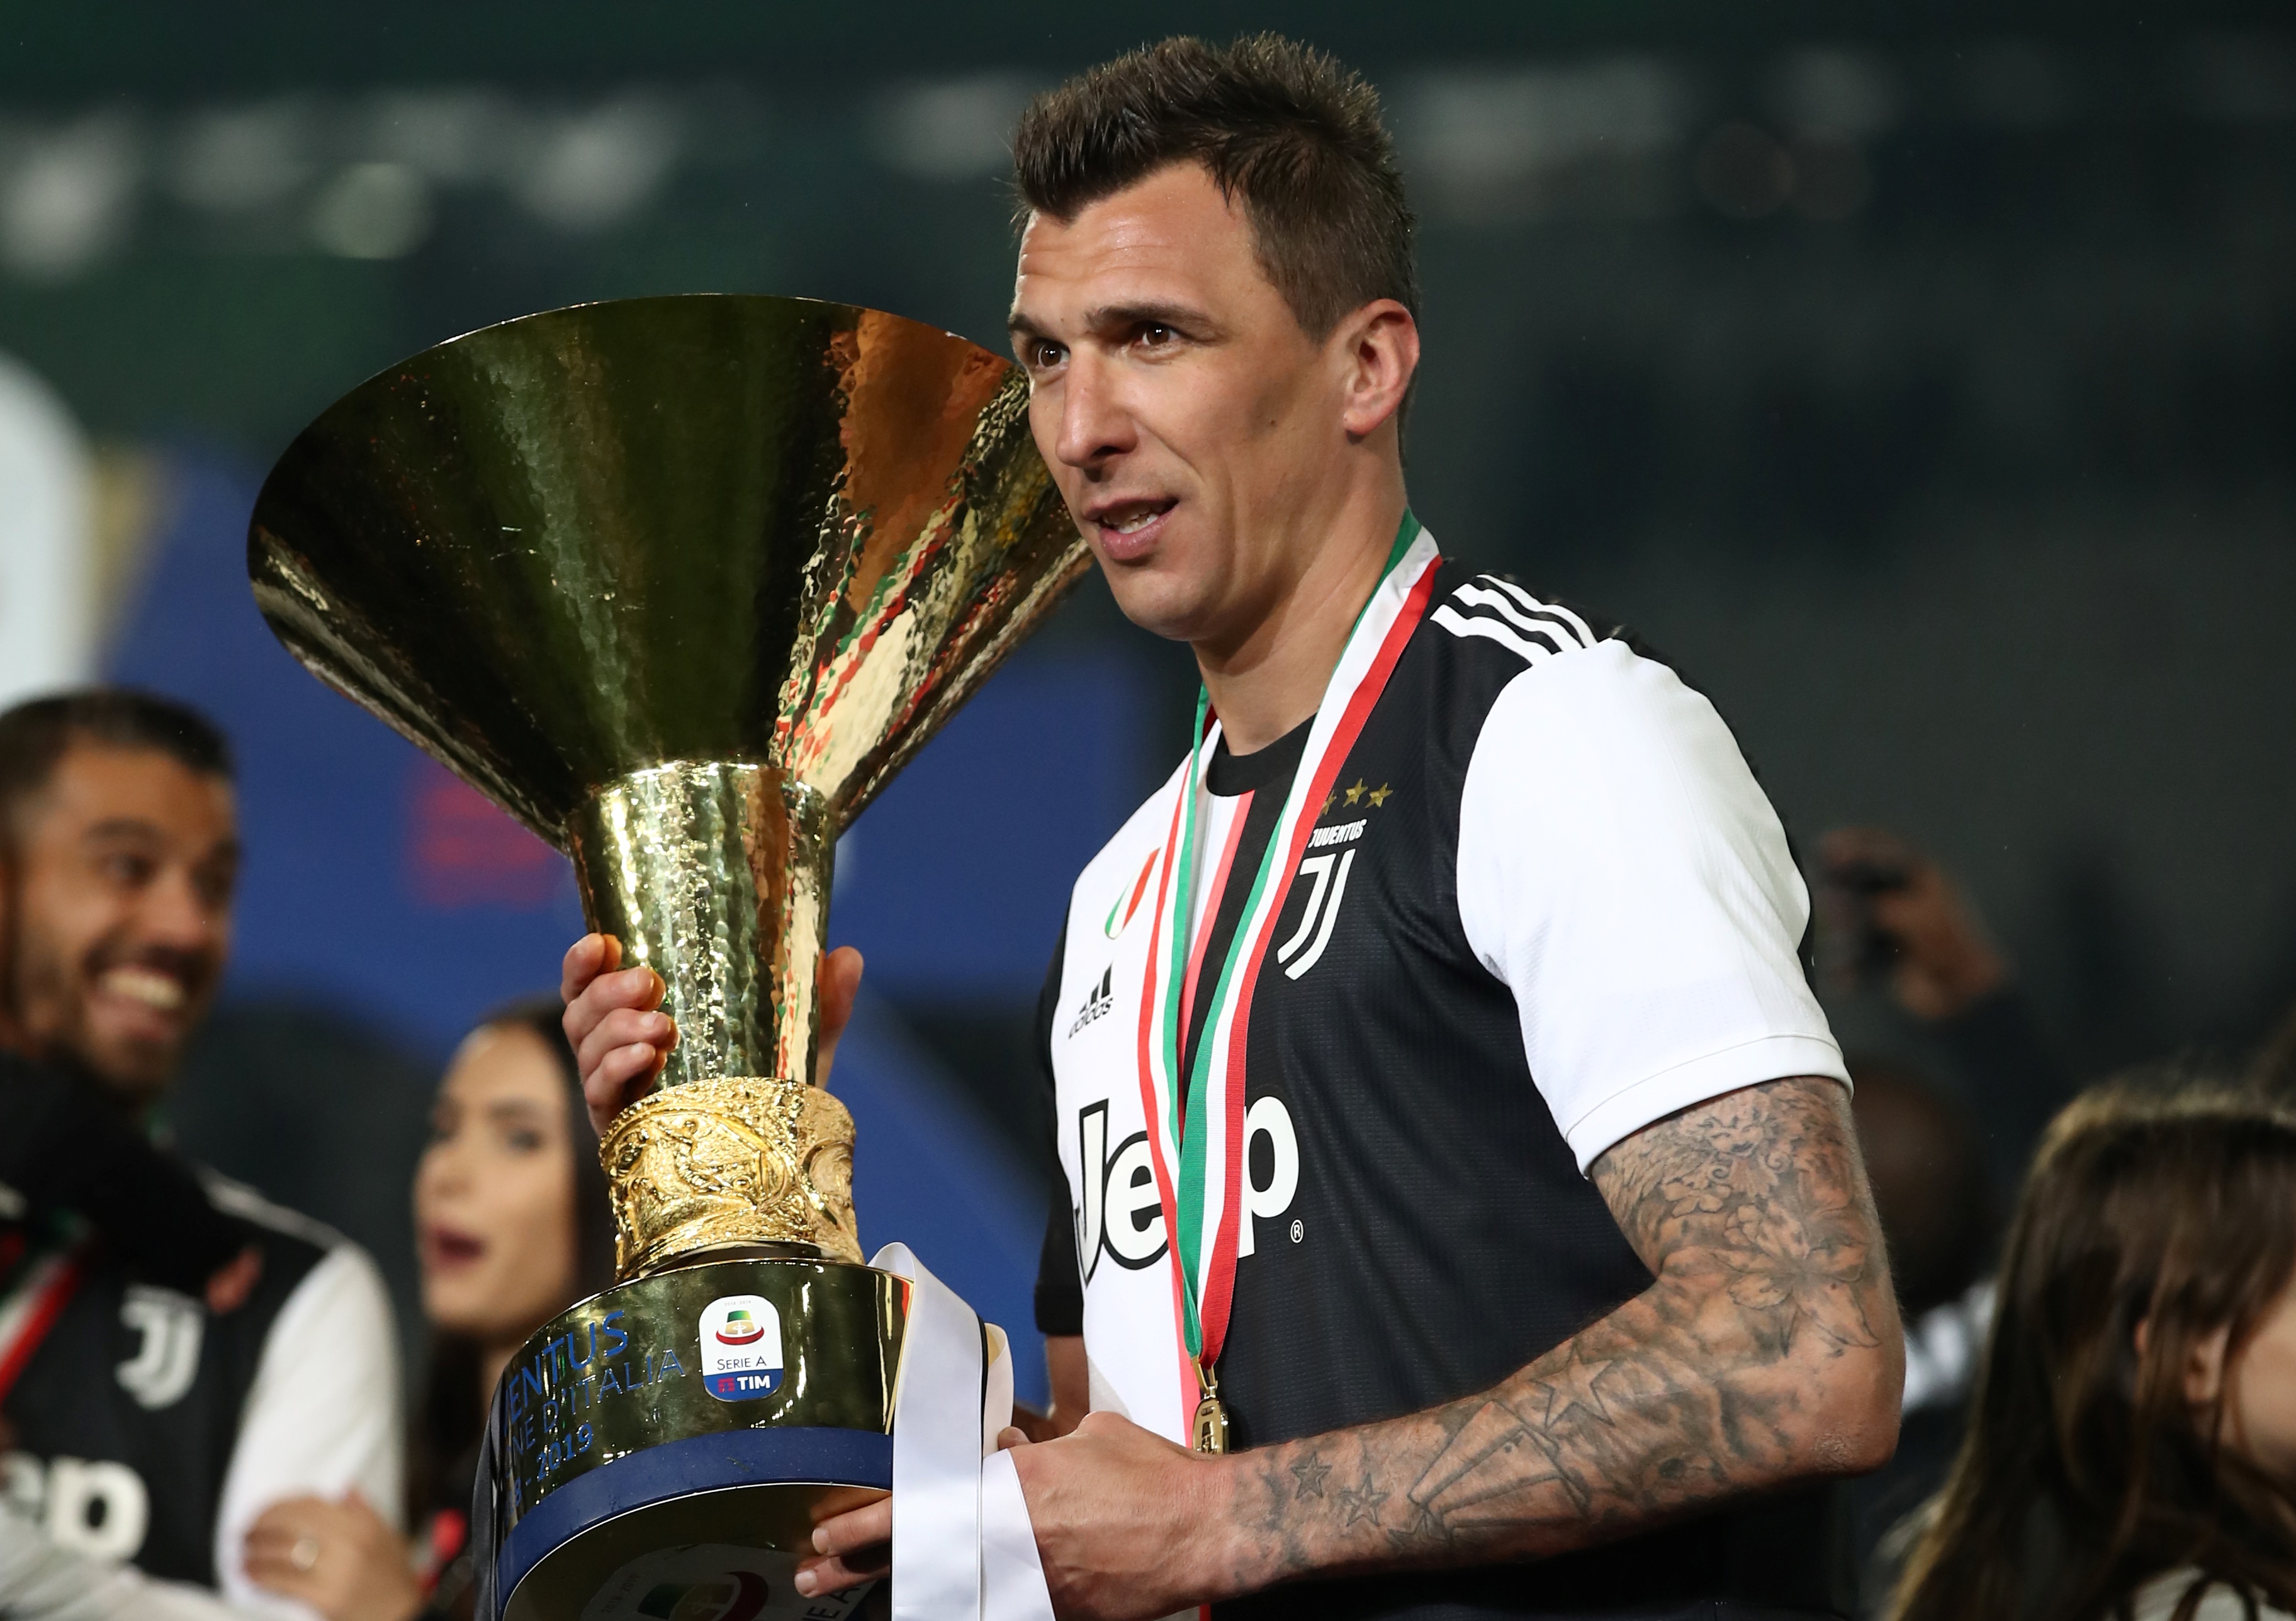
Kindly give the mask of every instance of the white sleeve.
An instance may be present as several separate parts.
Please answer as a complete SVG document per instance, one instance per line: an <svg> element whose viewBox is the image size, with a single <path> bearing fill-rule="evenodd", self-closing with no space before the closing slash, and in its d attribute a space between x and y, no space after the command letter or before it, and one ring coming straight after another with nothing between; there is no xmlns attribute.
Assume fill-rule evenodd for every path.
<svg viewBox="0 0 2296 1621"><path fill-rule="evenodd" d="M1503 691L1485 720L1464 785L1458 847L1459 912L1470 946L1516 999L1529 1070L1582 1169L1616 1142L1683 1108L1750 1085L1803 1074L1849 1080L1839 1049L1796 954L1808 916L1808 897L1775 815L1714 708L1664 666L1608 641L1533 665Z"/></svg>
<svg viewBox="0 0 2296 1621"><path fill-rule="evenodd" d="M400 1518L403 1463L395 1330L387 1290L370 1257L348 1242L333 1248L293 1290L267 1334L222 1491L213 1555L222 1592L236 1608L254 1614L309 1621L313 1611L255 1586L246 1576L242 1551L247 1530L266 1508L285 1498L305 1495L339 1497L356 1486L376 1511L395 1526Z"/></svg>
<svg viewBox="0 0 2296 1621"><path fill-rule="evenodd" d="M37 1527L9 1511L0 1510L0 1616L13 1621L247 1621L250 1612L233 1605L203 1588L153 1578L133 1568L59 1546Z"/></svg>

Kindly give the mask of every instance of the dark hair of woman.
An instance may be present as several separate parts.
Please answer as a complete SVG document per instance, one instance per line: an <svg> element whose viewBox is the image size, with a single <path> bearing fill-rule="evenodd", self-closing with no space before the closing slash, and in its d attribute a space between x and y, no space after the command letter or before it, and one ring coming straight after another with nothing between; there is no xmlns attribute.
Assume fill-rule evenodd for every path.
<svg viewBox="0 0 2296 1621"><path fill-rule="evenodd" d="M468 1335L434 1330L411 1428L407 1460L406 1523L419 1538L438 1510L468 1502L490 1391L483 1388L485 1349ZM561 1022L562 1010L557 1000L537 998L504 1006L482 1019L477 1028L508 1027L529 1031L545 1046L562 1074L574 1154L577 1287L567 1305L608 1287L613 1281L615 1232L608 1184L596 1154L574 1056L567 1046Z"/></svg>
<svg viewBox="0 0 2296 1621"><path fill-rule="evenodd" d="M2191 1621L2210 1582L2231 1588L2251 1616L2258 1603L2296 1609L2296 1503L2235 1445L2227 1406L2241 1358L2296 1274L2296 1117L2259 1101L2214 1093L2177 1097L2110 1089L2079 1099L2054 1120L2039 1150L2007 1238L1997 1312L1967 1436L1898 1591L1892 1621L2096 1621L2129 1615L2137 1589L2169 1572L2196 1572L2171 1614ZM2195 1402L2187 1372L2217 1335L2225 1341L2214 1399Z"/></svg>

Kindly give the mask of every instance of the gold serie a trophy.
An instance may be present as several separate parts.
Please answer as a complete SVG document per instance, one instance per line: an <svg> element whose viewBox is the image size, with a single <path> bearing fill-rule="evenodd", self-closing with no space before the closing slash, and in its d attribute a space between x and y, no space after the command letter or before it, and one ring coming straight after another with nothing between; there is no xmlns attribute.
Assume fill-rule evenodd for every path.
<svg viewBox="0 0 2296 1621"><path fill-rule="evenodd" d="M816 1520L895 1486L895 1606L904 1615L972 1614L988 1581L964 1512L933 1508L976 1487L1011 1379L1001 1340L897 1246L865 1265L851 1201L852 1118L815 1080L817 995L836 837L1082 572L1087 557L1029 435L1025 381L1008 362L949 334L873 310L780 298L693 296L608 302L537 315L472 332L390 368L337 403L296 439L265 483L251 523L249 565L260 610L293 655L571 856L589 922L659 974L681 1036L656 1085L614 1121L601 1147L618 1223L618 1283L545 1325L512 1363L493 1399L477 1538L482 1610L520 1621L842 1617L852 1599L798 1599L786 1578Z"/></svg>

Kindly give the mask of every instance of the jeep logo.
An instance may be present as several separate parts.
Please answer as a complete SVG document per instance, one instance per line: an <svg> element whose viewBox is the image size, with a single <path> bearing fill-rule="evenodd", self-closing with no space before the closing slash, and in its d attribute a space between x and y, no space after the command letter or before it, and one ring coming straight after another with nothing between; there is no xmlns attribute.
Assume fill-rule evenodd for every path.
<svg viewBox="0 0 2296 1621"><path fill-rule="evenodd" d="M1111 1150L1108 1143L1108 1103L1104 1101L1086 1106L1078 1114L1078 1163L1084 1192L1084 1207L1074 1212L1081 1275L1089 1283L1103 1254L1128 1271L1144 1268L1164 1257L1169 1241L1146 1132L1136 1132ZM1250 1104L1245 1118L1243 1210L1239 1220L1238 1257L1255 1253L1255 1221L1280 1217L1291 1206L1299 1184L1299 1154L1292 1125L1281 1099L1267 1095ZM1269 1175L1264 1186L1253 1182L1254 1137L1265 1134L1270 1145Z"/></svg>

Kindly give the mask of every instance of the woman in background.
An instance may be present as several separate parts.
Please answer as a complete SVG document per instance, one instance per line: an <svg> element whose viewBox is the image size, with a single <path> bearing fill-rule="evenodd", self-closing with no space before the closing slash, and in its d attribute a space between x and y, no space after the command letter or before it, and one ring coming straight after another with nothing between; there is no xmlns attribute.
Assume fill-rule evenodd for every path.
<svg viewBox="0 0 2296 1621"><path fill-rule="evenodd" d="M482 1023L459 1047L434 1103L432 1136L418 1167L414 1192L423 1310L432 1335L429 1366L410 1437L407 1523L414 1527L412 1551L373 1507L359 1500L296 1499L275 1505L248 1535L248 1571L261 1585L306 1602L332 1621L408 1621L416 1616L469 1617L468 1521L477 1452L488 1404L498 1376L527 1339L560 1311L611 1282L614 1232L605 1183L555 1000L508 1008Z"/></svg>
<svg viewBox="0 0 2296 1621"><path fill-rule="evenodd" d="M1894 1621L2288 1621L2296 1609L2296 1118L2263 1103L2215 1096L2176 1099L2103 1092L2077 1101L2054 1121L2035 1161L2007 1241L1997 1306L1972 1427L1899 1588Z"/></svg>

